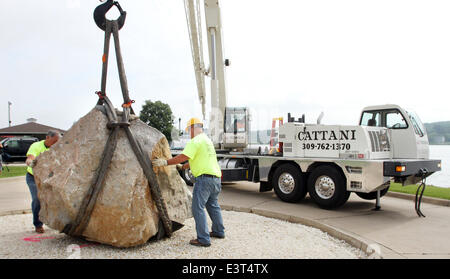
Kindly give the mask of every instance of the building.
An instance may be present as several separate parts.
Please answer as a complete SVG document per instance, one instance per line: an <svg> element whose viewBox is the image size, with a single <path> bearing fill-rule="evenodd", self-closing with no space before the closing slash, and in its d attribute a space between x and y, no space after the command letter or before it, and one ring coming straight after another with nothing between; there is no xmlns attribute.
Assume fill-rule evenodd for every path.
<svg viewBox="0 0 450 279"><path fill-rule="evenodd" d="M37 123L37 119L33 118L29 118L25 124L18 125L4 128L0 129L0 140L7 137L29 136L38 138L40 140L44 140L49 130L54 130L59 132L63 135L66 131L64 130L45 125Z"/></svg>

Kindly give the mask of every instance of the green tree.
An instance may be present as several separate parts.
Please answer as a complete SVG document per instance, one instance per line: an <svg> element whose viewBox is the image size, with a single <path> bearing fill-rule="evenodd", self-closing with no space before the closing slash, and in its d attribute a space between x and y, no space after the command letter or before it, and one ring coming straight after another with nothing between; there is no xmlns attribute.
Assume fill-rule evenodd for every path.
<svg viewBox="0 0 450 279"><path fill-rule="evenodd" d="M140 120L148 125L157 129L164 134L169 142L173 141L172 140L171 132L173 128L173 124L172 113L171 109L169 105L161 102L161 101L152 102L151 100L146 100L140 112Z"/></svg>

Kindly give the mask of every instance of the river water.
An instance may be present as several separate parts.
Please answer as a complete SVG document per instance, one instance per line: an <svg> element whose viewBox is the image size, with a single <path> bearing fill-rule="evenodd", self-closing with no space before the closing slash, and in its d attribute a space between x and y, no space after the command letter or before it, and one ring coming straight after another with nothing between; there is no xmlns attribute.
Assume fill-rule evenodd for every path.
<svg viewBox="0 0 450 279"><path fill-rule="evenodd" d="M450 188L450 145L430 145L430 159L440 159L442 162L442 170L433 174L427 178L426 183L428 185L432 185L441 187Z"/></svg>

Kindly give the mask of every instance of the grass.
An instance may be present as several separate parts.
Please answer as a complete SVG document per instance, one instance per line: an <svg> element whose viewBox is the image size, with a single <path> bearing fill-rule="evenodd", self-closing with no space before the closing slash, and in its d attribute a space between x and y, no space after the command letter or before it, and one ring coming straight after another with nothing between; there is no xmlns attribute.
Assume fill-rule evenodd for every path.
<svg viewBox="0 0 450 279"><path fill-rule="evenodd" d="M450 188L445 188L428 185L426 187L423 195L425 196L444 199L450 200ZM418 185L411 185L403 186L399 183L391 183L389 190L389 191L393 192L397 192L411 194L415 195L418 187Z"/></svg>
<svg viewBox="0 0 450 279"><path fill-rule="evenodd" d="M5 167L7 166L3 165L3 170L1 174L0 175L0 179L3 178L9 177L22 176L26 175L26 167L24 166L11 166ZM9 172L8 170L9 168Z"/></svg>

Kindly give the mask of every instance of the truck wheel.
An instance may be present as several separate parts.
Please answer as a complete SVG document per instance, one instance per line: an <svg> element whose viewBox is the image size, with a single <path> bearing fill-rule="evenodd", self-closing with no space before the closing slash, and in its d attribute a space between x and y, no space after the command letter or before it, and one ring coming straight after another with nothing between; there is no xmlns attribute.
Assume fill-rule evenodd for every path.
<svg viewBox="0 0 450 279"><path fill-rule="evenodd" d="M377 197L377 191L373 191L375 192L366 193L358 192L354 192L361 198L367 200L375 200ZM380 197L382 197L388 192L389 188L389 185L388 187L380 191Z"/></svg>
<svg viewBox="0 0 450 279"><path fill-rule="evenodd" d="M318 206L324 209L332 209L337 208L343 205L348 199L350 195L350 192L346 190L346 181L344 176L333 166L324 165L316 168L312 172L308 179L307 185L310 196Z"/></svg>
<svg viewBox="0 0 450 279"><path fill-rule="evenodd" d="M275 192L278 197L283 201L292 203L297 202L304 198L307 192L307 189L304 181L303 176L300 170L294 166L290 164L283 164L276 169L273 176L272 180L272 184Z"/></svg>
<svg viewBox="0 0 450 279"><path fill-rule="evenodd" d="M182 178L188 186L193 186L194 184L194 177L191 172L190 169L187 169L179 171L179 173Z"/></svg>

